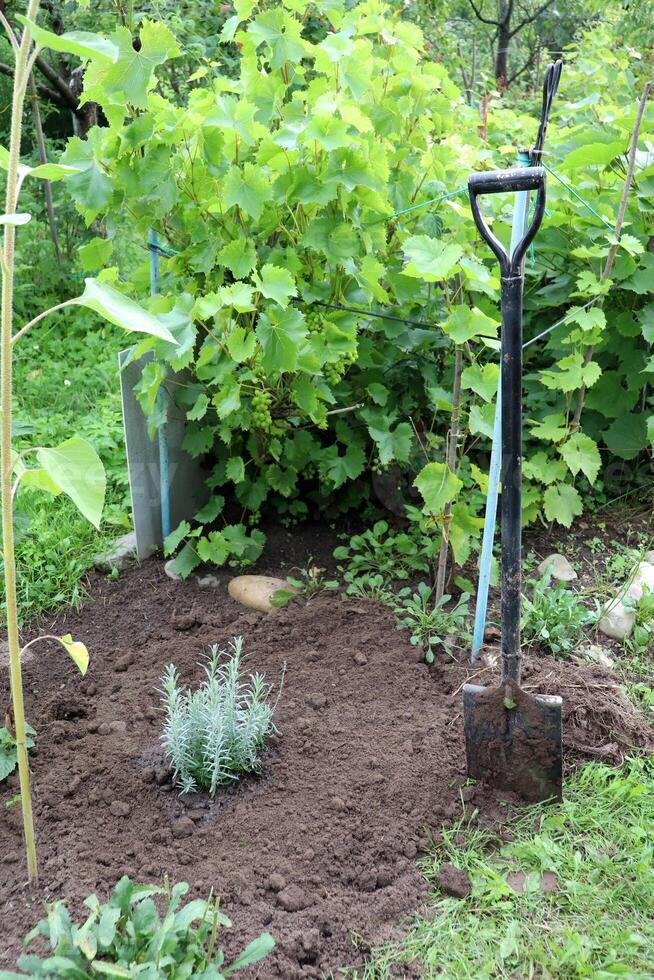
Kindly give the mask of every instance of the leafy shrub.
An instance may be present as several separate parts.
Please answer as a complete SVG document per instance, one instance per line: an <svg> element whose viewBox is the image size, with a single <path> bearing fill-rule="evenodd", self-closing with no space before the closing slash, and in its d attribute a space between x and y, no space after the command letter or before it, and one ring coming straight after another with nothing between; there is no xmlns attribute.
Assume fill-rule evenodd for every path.
<svg viewBox="0 0 654 980"><path fill-rule="evenodd" d="M522 635L525 642L541 641L553 654L568 653L582 639L581 630L595 621L596 613L589 610L577 595L567 589L564 583L558 582L553 585L551 572L547 571L540 581L534 582L533 597L523 596Z"/></svg>
<svg viewBox="0 0 654 980"><path fill-rule="evenodd" d="M19 974L0 970L0 980L12 980L21 976L34 976L71 979L102 976L160 980L164 978L201 977L207 980L220 980L266 956L274 946L273 937L263 932L228 966L224 966L224 953L216 945L217 927L230 927L230 921L219 909L219 903L213 899L198 899L181 906L181 900L188 890L187 883L178 883L172 889L135 885L125 876L118 882L109 901L102 905L94 894L83 903L91 910L88 918L79 926L73 921L63 901L49 907L48 914L25 939L25 946L29 945L38 937L44 937L52 952L45 958L32 954L23 954L18 961ZM161 915L154 900L159 895L166 900L165 915Z"/></svg>
<svg viewBox="0 0 654 980"><path fill-rule="evenodd" d="M240 776L260 770L260 754L267 738L275 729L273 722L274 706L268 702L271 690L260 673L251 674L248 682L242 681L240 674L243 640L239 636L230 644L231 654L213 647L205 669L206 679L195 692L178 688L179 675L173 663L167 667L163 680L163 701L166 717L162 740L175 777L184 793L193 792L202 786L213 796L219 787L237 780Z"/></svg>
<svg viewBox="0 0 654 980"><path fill-rule="evenodd" d="M395 611L398 628L406 628L411 632L410 641L412 645L421 646L425 649L425 661L430 664L434 662L434 652L436 647L442 643L445 636L454 635L467 640L469 636L468 620L470 615L468 605L470 597L468 593L463 593L449 610L447 606L451 599L450 595L444 595L438 600L434 600L433 595L434 590L424 583L420 583L415 594L408 589L401 590L398 594L400 602Z"/></svg>
<svg viewBox="0 0 654 980"><path fill-rule="evenodd" d="M446 525L452 557L461 567L477 545L486 476L471 454L489 449L498 376L497 347L499 279L495 260L478 240L464 197L433 203L464 186L469 171L514 162L516 145L530 145L537 129L536 116L494 99L480 136L478 107L468 107L444 67L426 51L421 33L382 2L257 5L245 0L220 34L221 51L240 50L240 62L225 71L201 70L183 106L155 90L154 65L179 56L178 45L165 25L143 20L139 59L122 33L120 54L110 74L92 54L85 76L86 97L101 103L109 125L93 130L87 142L71 139L63 159L77 171L68 184L87 222L107 214L107 260L123 233L119 212L142 242L151 226L174 252L162 262L161 292L151 304L169 323L180 345L148 341L138 351L154 350L137 393L153 428L162 422L157 393L163 384L187 421L185 446L193 455L207 457L211 486L226 497L220 527L184 525L169 545L184 545L178 568L186 575L201 561L250 560L245 532L268 506L281 520L363 506L370 495L370 473L393 468L422 495L436 538ZM601 25L569 52L548 140L548 160L593 203L593 214L553 178L548 185L548 211L528 272L526 335L528 340L565 316L563 324L529 349L525 383L524 514L569 526L583 510L582 493L595 486L600 497L620 472L603 473L600 444L622 460L634 460L654 439L651 392L653 312L648 296L654 259L646 247L654 229L647 189L654 167L641 151L619 244L610 235L623 184L624 154L631 133L640 53L616 42L609 25ZM456 461L445 463L445 445L455 417L458 431ZM488 204L494 218L510 219L511 199ZM148 288L146 262L131 277L136 292ZM191 384L168 385L172 371L188 369ZM616 252L610 280L600 277L610 252ZM604 98L588 101L588 77ZM398 215L396 211L431 202L424 210ZM647 113L640 146L652 132ZM394 320L371 315L391 307Z"/></svg>

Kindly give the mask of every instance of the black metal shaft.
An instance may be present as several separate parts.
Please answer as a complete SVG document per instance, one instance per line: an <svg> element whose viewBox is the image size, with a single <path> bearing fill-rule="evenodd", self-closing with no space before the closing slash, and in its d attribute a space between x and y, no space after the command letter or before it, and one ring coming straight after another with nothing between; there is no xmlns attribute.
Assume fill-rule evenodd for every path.
<svg viewBox="0 0 654 980"><path fill-rule="evenodd" d="M512 680L520 684L520 611L521 589L521 513L522 429L522 311L524 278L522 274L501 279L502 381L502 483L501 506L501 614L502 680Z"/></svg>

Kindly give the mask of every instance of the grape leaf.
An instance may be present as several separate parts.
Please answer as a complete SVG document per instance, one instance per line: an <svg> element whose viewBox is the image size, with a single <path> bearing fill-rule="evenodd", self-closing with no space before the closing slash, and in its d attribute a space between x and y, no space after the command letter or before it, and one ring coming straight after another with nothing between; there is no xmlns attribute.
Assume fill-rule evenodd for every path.
<svg viewBox="0 0 654 980"><path fill-rule="evenodd" d="M462 481L455 475L445 463L437 462L430 462L418 474L413 483L420 493L423 499L425 512L437 517L442 514L447 504L453 502L457 497L463 485Z"/></svg>
<svg viewBox="0 0 654 980"><path fill-rule="evenodd" d="M463 253L462 247L455 243L447 244L441 240L432 238L427 235L415 235L406 239L402 247L405 257L410 260L408 264L403 271L405 275L422 279L428 282L433 282L446 279L451 275Z"/></svg>
<svg viewBox="0 0 654 980"><path fill-rule="evenodd" d="M583 512L583 505L578 490L569 484L560 484L548 487L545 491L543 499L545 516L550 521L556 521L568 529L571 525L574 518Z"/></svg>
<svg viewBox="0 0 654 980"><path fill-rule="evenodd" d="M594 440L581 432L576 432L563 444L558 447L561 454L572 474L576 476L578 472L582 471L592 485L594 483L601 466L600 453Z"/></svg>
<svg viewBox="0 0 654 980"><path fill-rule="evenodd" d="M285 309L288 305L290 298L298 294L292 274L286 269L267 263L261 268L261 275L254 273L253 279L258 289L263 296L276 302Z"/></svg>

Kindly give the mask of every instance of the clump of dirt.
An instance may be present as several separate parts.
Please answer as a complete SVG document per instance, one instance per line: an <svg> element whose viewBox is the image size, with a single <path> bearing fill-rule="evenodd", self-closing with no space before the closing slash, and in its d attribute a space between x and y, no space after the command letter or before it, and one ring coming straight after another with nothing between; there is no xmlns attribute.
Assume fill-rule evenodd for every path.
<svg viewBox="0 0 654 980"><path fill-rule="evenodd" d="M217 590L170 581L156 559L122 573L118 581L96 578L92 583L94 599L78 612L67 612L48 624L49 633L71 633L90 647L92 664L84 681L64 658L36 658L25 666L28 719L38 731L37 750L31 754L41 874L39 891L25 891L19 808L0 806L0 964L12 967L24 935L41 915L44 902L65 896L76 906L93 891L104 899L122 873L138 881L187 880L192 898L214 890L234 924L224 941L231 956L264 928L273 934L278 946L255 975L268 978L314 977L363 960L367 948L397 937L398 924L421 903L427 888L414 860L441 826L478 807L482 823L506 819L509 808L500 805L498 794L481 785L467 787L461 687L472 672L461 649L460 662L446 653L429 669L388 611L373 603L345 600L331 592L268 614L242 609L226 592L226 575ZM184 683L197 684L200 660L213 642L222 645L243 634L247 667L277 684L286 663L286 678L276 717L280 732L266 752L262 774L211 798L202 793L182 798L172 786L159 742L162 721L157 690L165 664L175 662ZM645 744L647 731L628 709L616 684L597 667L576 667L545 657L527 662L525 688L563 695L566 759L594 757L604 744ZM278 575L286 570L268 556L257 570ZM320 555L321 542L304 540L303 555ZM8 700L8 674L0 668L0 696ZM16 793L15 775L2 788L3 798ZM291 547L287 560L300 563Z"/></svg>
<svg viewBox="0 0 654 980"><path fill-rule="evenodd" d="M568 662L558 662L550 658L536 658L532 656L527 658L523 674L523 687L530 692L561 696L563 700L564 749L569 756L598 759L619 765L634 748L653 750L654 746L652 727L621 688L614 672L600 665L575 665Z"/></svg>

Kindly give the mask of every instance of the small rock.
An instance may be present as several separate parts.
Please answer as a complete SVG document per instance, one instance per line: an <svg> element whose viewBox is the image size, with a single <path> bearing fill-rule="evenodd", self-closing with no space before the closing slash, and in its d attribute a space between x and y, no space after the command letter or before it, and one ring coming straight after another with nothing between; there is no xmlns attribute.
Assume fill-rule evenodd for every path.
<svg viewBox="0 0 654 980"><path fill-rule="evenodd" d="M197 576L197 585L201 588L219 588L221 581L217 576L210 574L203 576Z"/></svg>
<svg viewBox="0 0 654 980"><path fill-rule="evenodd" d="M125 734L127 730L127 725L125 721L119 720L115 720L117 721L112 721L109 725L111 731L118 734Z"/></svg>
<svg viewBox="0 0 654 980"><path fill-rule="evenodd" d="M113 815L117 817L129 817L131 810L130 805L125 802L114 800L110 806L110 810Z"/></svg>
<svg viewBox="0 0 654 980"><path fill-rule="evenodd" d="M98 734L105 736L111 734L111 727L108 723L104 722L99 725L97 730Z"/></svg>
<svg viewBox="0 0 654 980"><path fill-rule="evenodd" d="M164 568L165 573L167 577L174 581L182 581L182 576L176 571L175 566L175 559L171 559L165 563Z"/></svg>
<svg viewBox="0 0 654 980"><path fill-rule="evenodd" d="M171 826L173 837L177 839L191 836L194 831L194 821L187 816L181 817L174 821Z"/></svg>
<svg viewBox="0 0 654 980"><path fill-rule="evenodd" d="M609 669L613 669L615 665L615 661L609 654L606 648L599 645L590 645L589 647L582 649L581 653L583 657Z"/></svg>
<svg viewBox="0 0 654 980"><path fill-rule="evenodd" d="M627 590L627 595L638 603L645 591L654 592L654 564L644 561L638 565L634 577Z"/></svg>
<svg viewBox="0 0 654 980"><path fill-rule="evenodd" d="M616 599L611 604L604 615L600 620L598 627L600 631L610 638L622 641L629 636L635 624L636 615L634 610L625 606L621 599Z"/></svg>
<svg viewBox="0 0 654 980"><path fill-rule="evenodd" d="M95 556L93 562L96 567L102 569L110 569L115 568L119 570L123 569L129 563L137 559L137 544L135 532L128 532L117 539L103 552Z"/></svg>
<svg viewBox="0 0 654 980"><path fill-rule="evenodd" d="M362 651L358 651L354 654L353 659L356 664L360 666L365 666L368 662L368 658Z"/></svg>
<svg viewBox="0 0 654 980"><path fill-rule="evenodd" d="M553 579L563 582L569 582L577 579L577 574L568 559L562 554L554 553L545 558L538 566L537 570L539 575L543 577L549 568Z"/></svg>
<svg viewBox="0 0 654 980"><path fill-rule="evenodd" d="M236 601L247 607L263 612L271 612L274 608L270 600L275 593L281 590L295 592L296 590L284 579L258 575L242 575L231 579L228 585L228 593Z"/></svg>
<svg viewBox="0 0 654 980"><path fill-rule="evenodd" d="M449 863L442 865L437 878L437 883L443 893L459 899L464 899L471 893L471 884L467 874Z"/></svg>
<svg viewBox="0 0 654 980"><path fill-rule="evenodd" d="M310 903L302 889L297 884L291 884L279 893L277 899L278 903L285 911L292 912L299 911L308 907Z"/></svg>
<svg viewBox="0 0 654 980"><path fill-rule="evenodd" d="M274 872L270 877L268 881L268 887L273 891L277 893L282 892L286 887L286 881L280 873Z"/></svg>
<svg viewBox="0 0 654 980"><path fill-rule="evenodd" d="M307 695L306 700L308 705L316 709L320 709L325 707L327 703L327 698L322 692L317 692Z"/></svg>
<svg viewBox="0 0 654 980"><path fill-rule="evenodd" d="M341 797L335 796L331 798L331 804L333 808L337 811L342 812L347 809L345 801Z"/></svg>

